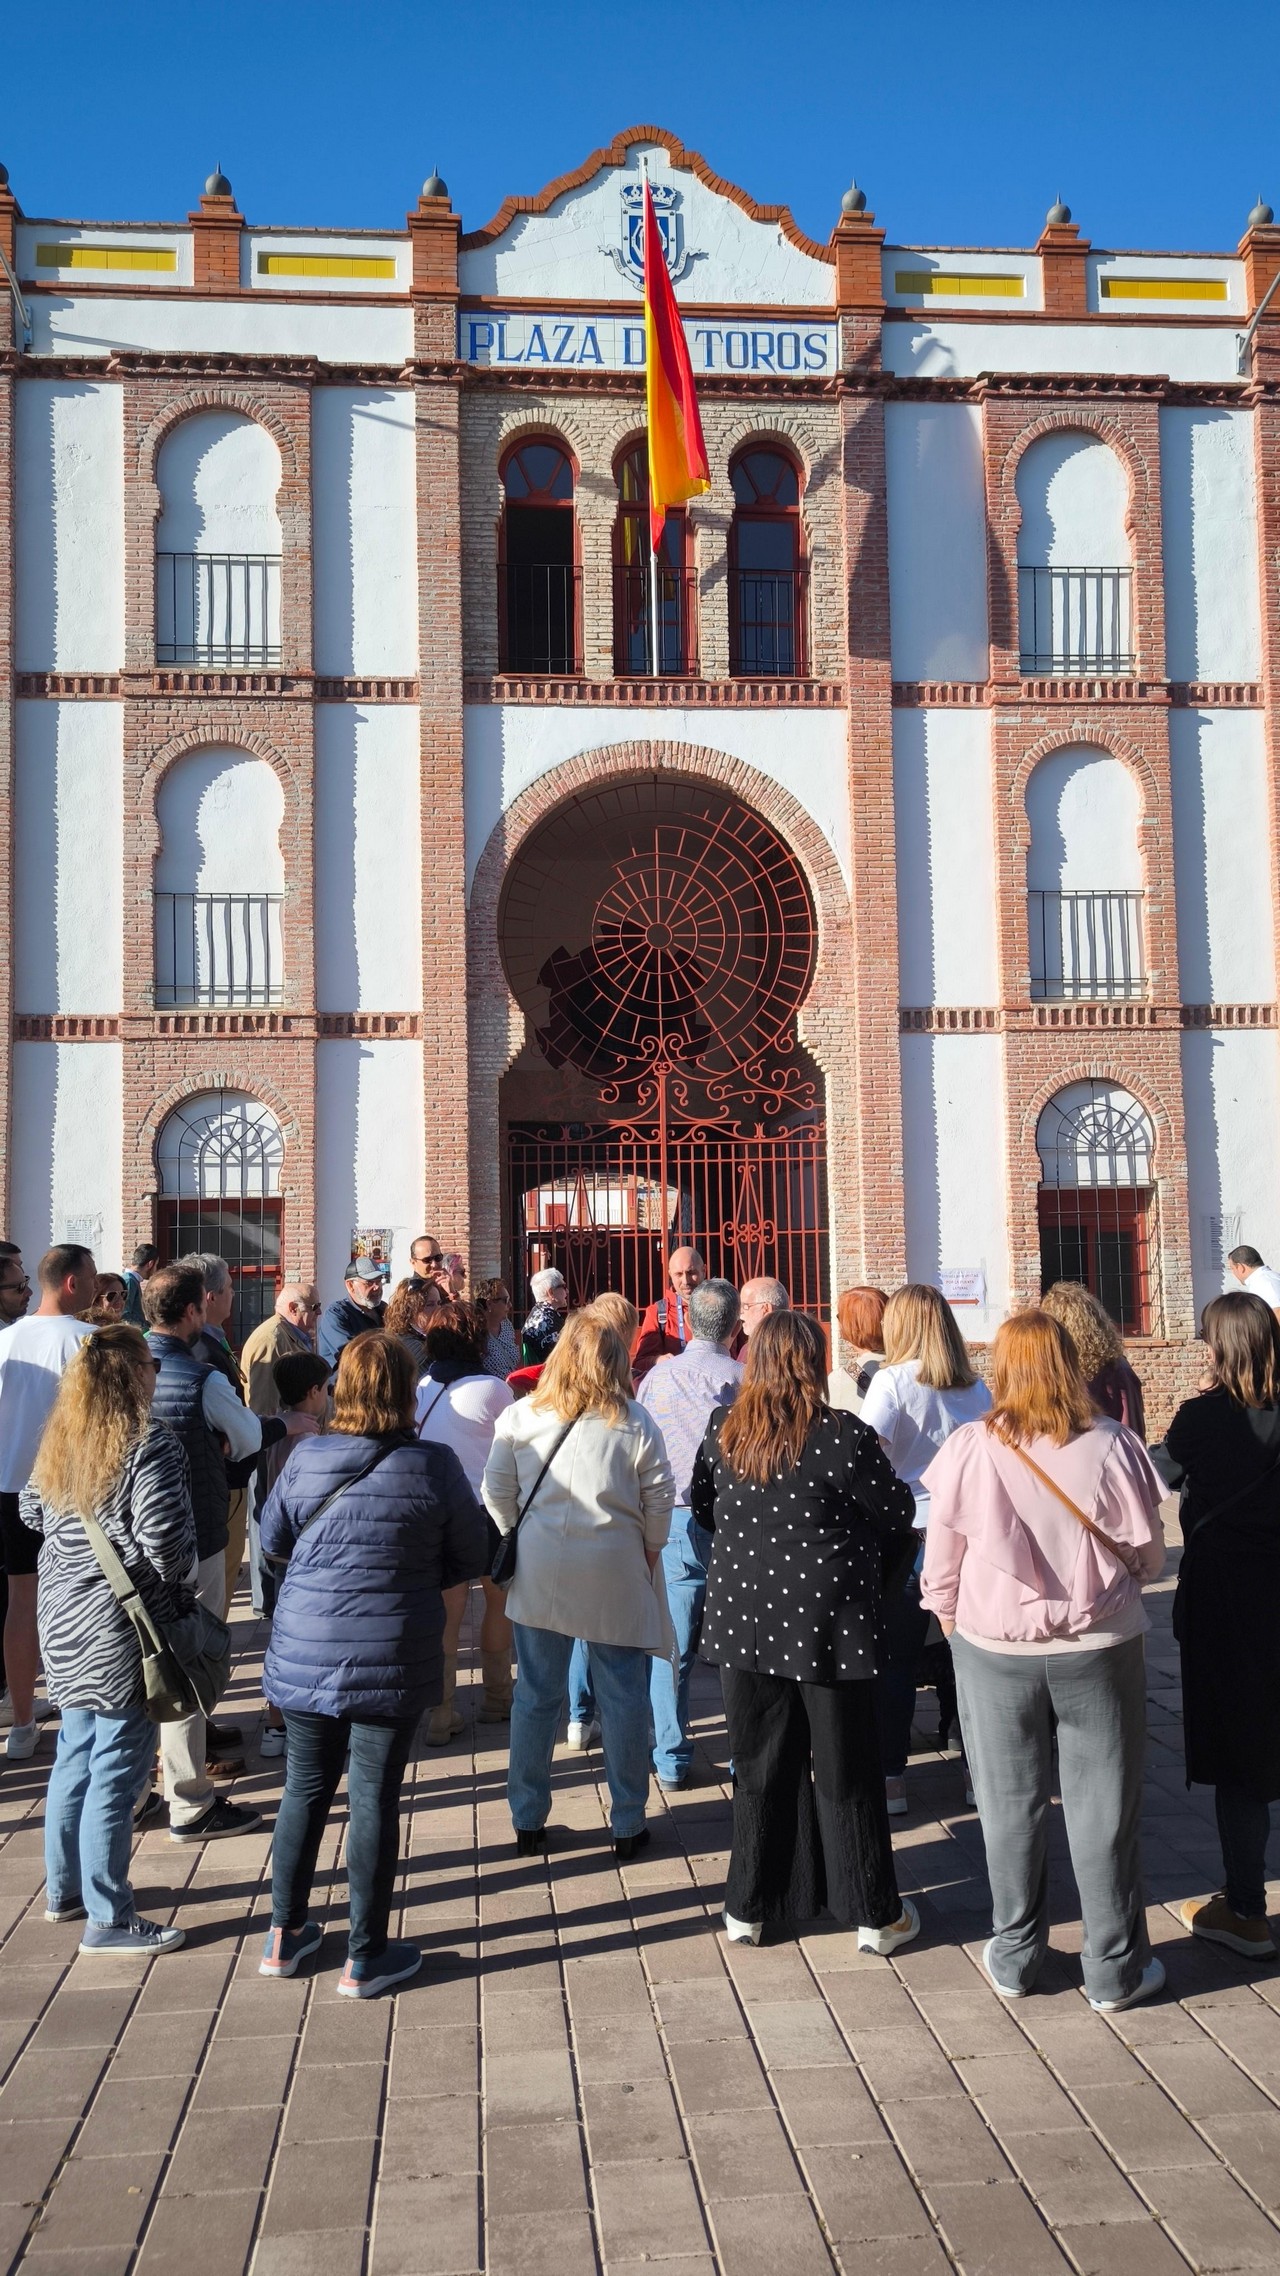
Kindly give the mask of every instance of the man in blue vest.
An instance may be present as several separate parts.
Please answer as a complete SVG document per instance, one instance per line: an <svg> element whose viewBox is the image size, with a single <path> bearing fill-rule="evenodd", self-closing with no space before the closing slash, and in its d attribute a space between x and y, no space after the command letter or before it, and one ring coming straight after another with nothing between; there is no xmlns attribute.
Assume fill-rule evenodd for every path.
<svg viewBox="0 0 1280 2276"><path fill-rule="evenodd" d="M225 1617L229 1498L227 1461L241 1462L261 1451L264 1425L241 1401L226 1376L199 1354L197 1348L205 1327L205 1291L201 1271L172 1264L157 1271L146 1283L144 1299L152 1355L159 1361L153 1413L176 1431L188 1454L199 1566L190 1578L198 1596L218 1618ZM261 1813L218 1796L207 1768L206 1719L200 1714L161 1727L161 1759L172 1841L188 1845L244 1832L259 1824Z"/></svg>

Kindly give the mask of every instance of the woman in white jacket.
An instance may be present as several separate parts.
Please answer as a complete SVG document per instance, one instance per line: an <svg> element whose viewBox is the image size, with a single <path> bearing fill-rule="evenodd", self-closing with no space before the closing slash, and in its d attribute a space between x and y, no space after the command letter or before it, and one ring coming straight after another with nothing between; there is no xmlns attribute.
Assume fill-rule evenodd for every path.
<svg viewBox="0 0 1280 2276"><path fill-rule="evenodd" d="M660 1431L634 1397L628 1350L617 1331L581 1312L570 1317L532 1395L499 1416L484 1476L482 1498L502 1533L519 1526L517 1569L506 1603L514 1628L519 1678L512 1707L508 1789L518 1854L530 1855L545 1847L553 1751L576 1637L589 1644L617 1857L624 1862L649 1838L644 1820L649 1781L649 1658L673 1650L659 1558L669 1530L675 1488Z"/></svg>

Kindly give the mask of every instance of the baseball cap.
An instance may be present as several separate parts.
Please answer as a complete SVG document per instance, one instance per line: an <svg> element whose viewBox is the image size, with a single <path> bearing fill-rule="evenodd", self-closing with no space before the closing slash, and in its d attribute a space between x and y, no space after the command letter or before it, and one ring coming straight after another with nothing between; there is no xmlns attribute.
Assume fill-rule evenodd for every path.
<svg viewBox="0 0 1280 2276"><path fill-rule="evenodd" d="M385 1262L368 1256L352 1256L344 1273L344 1280L358 1279L363 1280L386 1279L390 1277L390 1269Z"/></svg>

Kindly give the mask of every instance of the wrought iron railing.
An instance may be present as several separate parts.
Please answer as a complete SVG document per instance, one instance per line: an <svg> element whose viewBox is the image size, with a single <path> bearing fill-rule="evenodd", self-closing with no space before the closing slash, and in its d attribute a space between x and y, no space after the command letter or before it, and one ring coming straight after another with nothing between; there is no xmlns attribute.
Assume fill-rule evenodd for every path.
<svg viewBox="0 0 1280 2276"><path fill-rule="evenodd" d="M1028 895L1030 978L1032 1000L1131 999L1143 996L1146 986L1142 931L1142 893L1137 891L1099 892L1031 890Z"/></svg>
<svg viewBox="0 0 1280 2276"><path fill-rule="evenodd" d="M780 572L751 569L730 570L731 602L730 621L731 675L742 678L803 676L806 671L805 610L806 570L801 568Z"/></svg>
<svg viewBox="0 0 1280 2276"><path fill-rule="evenodd" d="M156 1003L162 1007L181 1005L269 1005L283 1001L282 896L277 894L159 892L155 895Z"/></svg>
<svg viewBox="0 0 1280 2276"><path fill-rule="evenodd" d="M581 569L570 564L507 563L499 564L498 579L500 668L502 672L571 675L581 672Z"/></svg>
<svg viewBox="0 0 1280 2276"><path fill-rule="evenodd" d="M689 677L697 673L695 573L687 568L658 567L659 673ZM615 618L615 673L620 677L652 674L652 605L648 565L633 567L615 566L614 596Z"/></svg>
<svg viewBox="0 0 1280 2276"><path fill-rule="evenodd" d="M159 664L276 665L281 661L280 605L281 563L279 555L156 553L156 653Z"/></svg>
<svg viewBox="0 0 1280 2276"><path fill-rule="evenodd" d="M1131 570L1123 568L1023 567L1019 568L1019 616L1020 670L1026 674L1125 674L1134 668L1131 616Z"/></svg>

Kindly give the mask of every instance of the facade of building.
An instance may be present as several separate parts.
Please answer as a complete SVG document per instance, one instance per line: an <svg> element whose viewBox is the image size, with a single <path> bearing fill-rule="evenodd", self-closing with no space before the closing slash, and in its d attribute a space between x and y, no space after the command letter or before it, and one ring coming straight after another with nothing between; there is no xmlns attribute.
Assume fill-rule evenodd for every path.
<svg viewBox="0 0 1280 2276"><path fill-rule="evenodd" d="M1276 1004L1280 423L1280 230L1260 205L1233 255L1097 252L1058 206L1031 250L897 247L851 191L828 243L813 242L658 129L637 129L469 235L433 176L400 234L252 226L219 175L183 224L31 221L0 185L0 241L16 278L0 319L0 850L8 948L0 973L4 1222L30 1257L56 1237L87 1238L112 1263L140 1239L221 1245L237 1266L246 1321L283 1267L334 1286L353 1238L401 1262L423 1226L516 1283L553 1257L574 1283L654 1294L671 1237L695 1238L723 1271L775 1270L814 1307L847 1282L942 1278L974 1342L1048 1276L1086 1276L1147 1351L1146 1370L1170 1395L1194 1370L1193 1326L1236 1240L1280 1256ZM713 486L668 524L660 556L656 659L649 603L638 216L647 164L697 376Z"/></svg>

